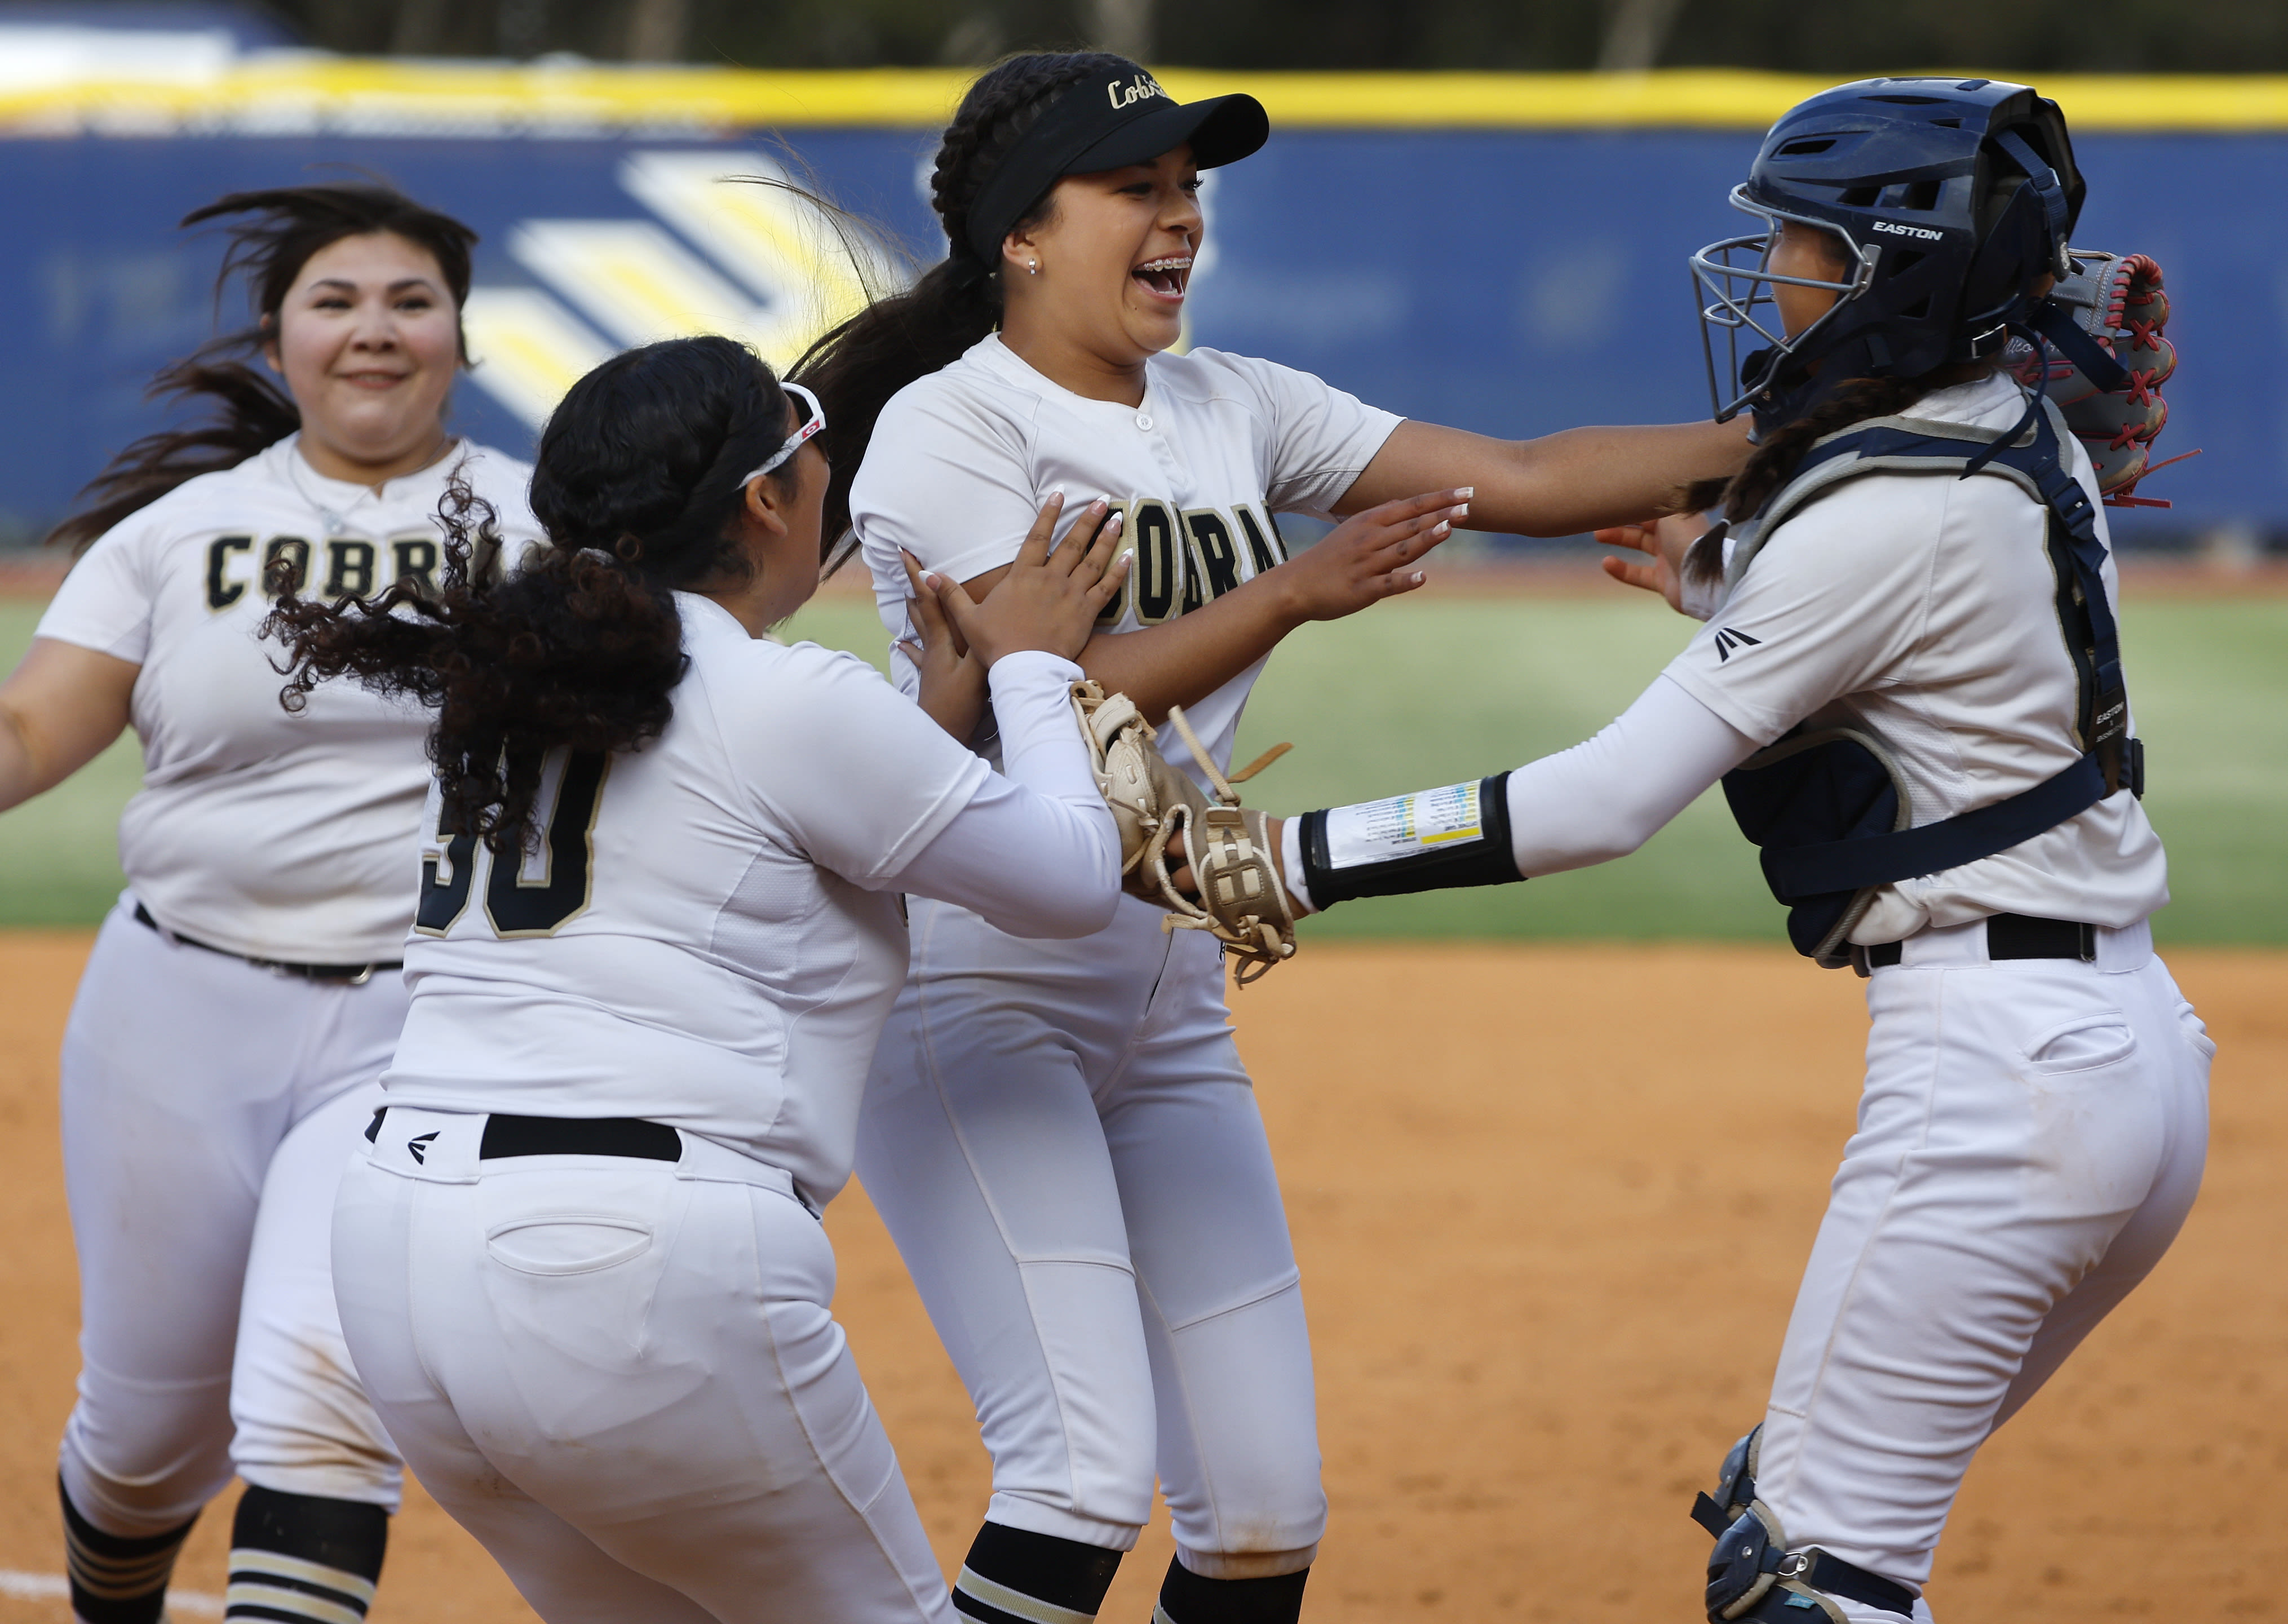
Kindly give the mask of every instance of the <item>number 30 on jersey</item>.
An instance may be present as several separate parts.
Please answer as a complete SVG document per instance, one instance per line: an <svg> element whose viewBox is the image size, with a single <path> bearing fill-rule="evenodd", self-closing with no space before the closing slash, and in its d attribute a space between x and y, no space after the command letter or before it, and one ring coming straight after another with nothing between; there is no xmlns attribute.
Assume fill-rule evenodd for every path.
<svg viewBox="0 0 2288 1624"><path fill-rule="evenodd" d="M473 835L437 833L435 846L424 853L416 930L422 935L445 935L467 910L480 863L488 870L483 889L485 915L495 935L503 938L549 936L587 908L592 886L593 830L610 760L605 752L558 751L538 764L542 780L535 810L546 814L539 851L522 854L481 850ZM511 752L510 771L530 770L531 756Z"/></svg>

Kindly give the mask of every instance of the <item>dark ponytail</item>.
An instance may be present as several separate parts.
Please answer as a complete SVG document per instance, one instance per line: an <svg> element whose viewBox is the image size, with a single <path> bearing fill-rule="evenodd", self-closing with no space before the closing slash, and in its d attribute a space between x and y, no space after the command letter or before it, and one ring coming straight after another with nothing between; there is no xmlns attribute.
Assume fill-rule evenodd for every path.
<svg viewBox="0 0 2288 1624"><path fill-rule="evenodd" d="M558 744L597 752L637 749L665 728L686 665L674 590L741 578L749 569L735 522L745 494L745 476L786 442L788 398L767 364L728 338L706 337L667 341L616 355L577 381L552 416L540 441L530 502L549 538L499 579L470 566L472 554L497 543L492 512L457 479L442 514L448 532L441 588L427 597L408 578L377 597L324 605L284 593L263 630L287 643L291 661L283 702L295 711L318 682L346 674L374 691L412 698L439 712L428 749L442 785L444 833L475 835L497 853L529 844L543 754Z"/></svg>
<svg viewBox="0 0 2288 1624"><path fill-rule="evenodd" d="M883 406L907 384L946 366L997 328L1003 309L999 264L983 264L967 242L970 211L1004 158L1069 85L1100 74L1134 72L1127 59L1101 52L1042 52L1013 56L988 70L973 84L942 136L930 182L933 206L949 235L949 255L903 293L876 302L816 340L790 374L820 396L828 421L833 473L825 500L822 530L830 541L849 528L849 490ZM1045 195L1012 229L1036 224L1047 216Z"/></svg>
<svg viewBox="0 0 2288 1624"><path fill-rule="evenodd" d="M234 193L183 218L183 228L231 215L243 217L229 227L230 245L217 283L218 301L231 277L244 276L255 325L212 341L158 373L147 393L154 397L204 398L219 411L205 425L149 434L128 446L81 492L82 506L48 534L47 542L82 549L119 521L195 477L234 466L299 429L301 417L294 402L274 378L250 363L273 338L284 298L312 256L346 236L394 235L425 249L435 259L458 309L466 303L476 233L453 218L425 208L385 186L356 183Z"/></svg>
<svg viewBox="0 0 2288 1624"><path fill-rule="evenodd" d="M1998 369L1993 362L1955 363L1912 378L1880 377L1852 379L1841 384L1803 415L1766 434L1739 472L1728 478L1697 482L1681 490L1678 512L1720 511L1724 519L1734 523L1755 516L1793 476L1815 442L1864 420L1901 414L1932 391L1989 377ZM1720 538L1717 545L1696 545L1687 556L1686 572L1696 579L1712 582L1722 577Z"/></svg>

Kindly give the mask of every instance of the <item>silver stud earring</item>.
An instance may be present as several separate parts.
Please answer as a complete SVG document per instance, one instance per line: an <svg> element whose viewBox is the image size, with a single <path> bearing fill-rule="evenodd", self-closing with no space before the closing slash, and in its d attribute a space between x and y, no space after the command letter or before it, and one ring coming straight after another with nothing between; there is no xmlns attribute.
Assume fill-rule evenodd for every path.
<svg viewBox="0 0 2288 1624"><path fill-rule="evenodd" d="M1040 267L1038 261L1032 261L1028 264L1029 275L1037 276L1039 273Z"/></svg>

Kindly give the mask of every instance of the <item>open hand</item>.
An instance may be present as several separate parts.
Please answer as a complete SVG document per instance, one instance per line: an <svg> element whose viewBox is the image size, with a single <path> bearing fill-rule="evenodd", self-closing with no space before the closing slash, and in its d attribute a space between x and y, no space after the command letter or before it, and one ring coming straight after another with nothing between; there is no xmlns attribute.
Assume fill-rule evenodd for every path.
<svg viewBox="0 0 2288 1624"><path fill-rule="evenodd" d="M1290 611L1297 621L1336 619L1354 613L1384 599L1423 585L1425 573L1409 568L1450 535L1453 526L1466 515L1474 488L1458 488L1391 501L1348 518L1322 540L1278 566L1270 576L1282 580L1290 597Z"/></svg>
<svg viewBox="0 0 2288 1624"><path fill-rule="evenodd" d="M1594 537L1601 545L1630 549L1646 555L1642 561L1608 555L1600 561L1604 571L1617 581L1662 595L1672 609L1683 613L1684 560L1692 545L1708 529L1704 514L1687 513L1595 531Z"/></svg>
<svg viewBox="0 0 2288 1624"><path fill-rule="evenodd" d="M987 700L986 670L949 623L937 594L926 588L918 559L902 549L902 558L910 589L907 612L915 637L900 640L897 646L913 661L920 678L918 701L923 710L957 740L967 744L982 720Z"/></svg>
<svg viewBox="0 0 2288 1624"><path fill-rule="evenodd" d="M1123 588L1133 555L1119 549L1123 521L1101 498L1090 504L1052 552L1052 537L1065 498L1060 492L1044 504L1015 560L981 602L973 600L962 584L930 571L920 577L923 587L935 597L950 628L986 668L1013 651L1041 649L1070 658L1077 656L1095 632L1098 616Z"/></svg>

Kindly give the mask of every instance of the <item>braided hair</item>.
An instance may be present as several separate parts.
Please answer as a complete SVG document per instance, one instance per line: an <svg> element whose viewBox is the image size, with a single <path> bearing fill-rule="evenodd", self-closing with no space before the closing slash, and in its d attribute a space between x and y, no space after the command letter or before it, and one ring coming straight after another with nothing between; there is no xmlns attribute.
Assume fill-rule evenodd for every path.
<svg viewBox="0 0 2288 1624"><path fill-rule="evenodd" d="M318 682L347 674L374 692L409 698L439 712L428 747L441 784L444 834L478 836L497 854L529 846L544 753L559 744L596 752L638 749L665 729L687 663L674 591L737 580L751 573L736 524L748 474L785 443L788 398L768 366L733 339L711 336L660 342L612 357L576 382L550 418L538 446L530 502L548 537L504 579L470 561L497 545L493 511L457 478L446 501L443 582L431 596L409 577L377 596L322 604L283 592L263 632L285 642L290 660L282 703L298 711Z"/></svg>
<svg viewBox="0 0 2288 1624"><path fill-rule="evenodd" d="M1126 59L1103 52L1037 52L1012 56L988 70L972 84L942 136L930 181L932 204L949 238L949 255L902 294L878 301L818 339L798 362L792 376L819 394L830 424L833 469L823 511L823 536L837 537L849 527L849 491L882 408L903 386L950 363L999 326L1002 309L1001 267L981 262L967 243L971 210L1005 156L1071 84L1093 76L1134 71ZM1017 221L1015 229L1041 223L1053 208L1046 195Z"/></svg>
<svg viewBox="0 0 2288 1624"><path fill-rule="evenodd" d="M311 257L345 237L385 234L402 238L433 255L458 310L467 301L476 232L451 217L424 207L389 187L372 184L338 184L274 188L231 194L184 217L182 228L227 218L229 243L217 282L218 300L231 278L243 278L255 324L219 338L158 372L148 392L152 396L206 401L221 410L209 423L145 435L120 452L81 493L83 505L50 532L47 542L83 549L118 522L195 477L232 467L298 430L300 410L287 391L249 362L274 338L284 299Z"/></svg>

